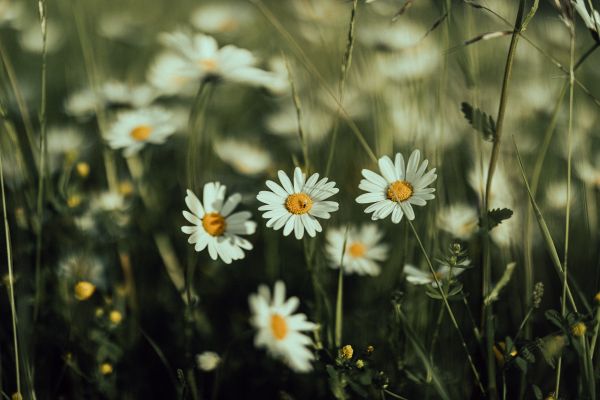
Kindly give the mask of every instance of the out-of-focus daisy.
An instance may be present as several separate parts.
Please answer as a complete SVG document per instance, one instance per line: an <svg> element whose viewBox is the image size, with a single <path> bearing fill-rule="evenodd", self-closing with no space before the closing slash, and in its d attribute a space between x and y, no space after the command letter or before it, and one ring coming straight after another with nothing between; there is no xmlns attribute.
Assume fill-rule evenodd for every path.
<svg viewBox="0 0 600 400"><path fill-rule="evenodd" d="M250 144L250 143L234 139L225 139L215 143L214 147L217 154L222 160L229 164L238 172L245 175L256 175L262 173L270 167L272 163L271 155L264 148Z"/></svg>
<svg viewBox="0 0 600 400"><path fill-rule="evenodd" d="M550 207L555 210L565 210L567 203L567 191L568 187L566 181L561 181L557 182L552 182L546 187L545 192L546 204ZM576 192L573 186L571 188L571 198L570 200L572 205L576 200Z"/></svg>
<svg viewBox="0 0 600 400"><path fill-rule="evenodd" d="M13 0L0 0L0 26L6 26L4 25L12 26L21 17L23 10L23 3L17 2Z"/></svg>
<svg viewBox="0 0 600 400"><path fill-rule="evenodd" d="M84 299L89 298L97 286L102 288L106 287L105 265L98 257L84 253L74 253L66 256L59 261L58 270L59 277L63 279L71 285L73 285L74 294L79 298Z"/></svg>
<svg viewBox="0 0 600 400"><path fill-rule="evenodd" d="M581 180L583 180L586 184L591 185L596 187L600 187L600 156L597 156L594 164L587 161L583 161L576 165L576 170Z"/></svg>
<svg viewBox="0 0 600 400"><path fill-rule="evenodd" d="M147 143L158 144L164 143L168 137L174 133L176 128L172 120L172 114L165 109L158 107L150 107L129 111L124 111L119 113L116 120L109 129L106 138L110 146L115 149L124 149L124 156L130 156L140 151Z"/></svg>
<svg viewBox="0 0 600 400"><path fill-rule="evenodd" d="M220 356L216 353L211 351L207 351L196 355L196 362L197 366L201 371L208 372L212 371L217 368L221 360Z"/></svg>
<svg viewBox="0 0 600 400"><path fill-rule="evenodd" d="M302 129L305 136L311 142L319 142L325 138L331 129L334 122L333 117L334 113L314 107L307 106L302 108L301 121ZM277 135L298 138L298 127L297 110L291 103L282 108L278 111L268 116L265 121L266 126L269 132Z"/></svg>
<svg viewBox="0 0 600 400"><path fill-rule="evenodd" d="M340 191L335 186L335 182L329 182L326 177L319 180L319 174L315 173L307 180L299 167L295 167L293 178L293 183L284 171L279 170L278 175L281 185L267 179L266 184L271 191L260 191L256 199L265 204L259 207L259 211L265 211L262 217L268 219L266 226L278 230L282 228L284 236L288 236L293 230L297 239L302 239L305 229L309 236L314 237L317 232L321 232L322 228L317 218L330 219L330 213L338 210L339 203L325 200Z"/></svg>
<svg viewBox="0 0 600 400"><path fill-rule="evenodd" d="M343 267L344 273L351 274L378 276L380 272L380 266L377 262L386 261L389 249L387 245L379 243L384 234L373 224L366 224L359 228L355 227L350 227L346 238L346 228L331 229L327 231L327 240L326 251L332 268L339 268L342 254L344 250L344 240L346 239L346 244L343 262Z"/></svg>
<svg viewBox="0 0 600 400"><path fill-rule="evenodd" d="M307 320L306 314L291 314L299 307L299 300L296 296L285 300L285 285L281 280L275 283L272 298L269 288L264 285L259 286L258 293L249 296L249 304L252 312L251 323L257 330L254 343L257 348L265 348L272 356L281 360L296 372L307 372L312 370L311 362L314 358L313 353L307 348L313 344L311 340L303 331L314 331L318 326Z"/></svg>
<svg viewBox="0 0 600 400"><path fill-rule="evenodd" d="M436 189L426 187L437 179L434 168L425 173L429 160L420 161L420 150L414 150L411 155L406 166L402 154L397 152L394 163L388 156L384 156L379 159L379 168L382 175L366 169L362 169L362 174L365 179L361 180L359 188L368 192L357 197L356 201L362 204L373 203L365 209L365 213L372 213L372 220L384 219L390 215L394 223L399 223L405 214L410 221L415 218L414 211L411 205L424 206L427 200L431 200L435 197L433 193Z"/></svg>
<svg viewBox="0 0 600 400"><path fill-rule="evenodd" d="M191 23L199 30L211 34L227 34L239 32L253 22L254 18L254 10L246 4L235 2L220 1L201 5L193 12L191 18Z"/></svg>
<svg viewBox="0 0 600 400"><path fill-rule="evenodd" d="M402 81L420 79L429 76L434 73L440 64L442 59L442 51L433 40L425 40L417 45L400 51L389 53L379 53L375 59L375 65L379 74L395 81Z"/></svg>
<svg viewBox="0 0 600 400"><path fill-rule="evenodd" d="M49 167L51 171L54 171L60 167L63 160L70 162L75 161L82 150L85 142L85 139L81 132L76 128L72 126L61 127L53 126L48 129L47 136L47 148L49 159Z"/></svg>
<svg viewBox="0 0 600 400"><path fill-rule="evenodd" d="M243 259L245 255L244 250L251 250L253 247L251 243L238 235L252 235L256 229L256 223L250 220L252 214L247 211L233 212L241 200L241 195L236 193L225 199L226 187L218 182L209 182L204 185L202 203L191 190L187 190L185 201L191 212L183 211L184 218L194 225L181 227L182 232L190 235L188 242L195 245L195 249L198 253L208 247L209 256L214 260L220 258L228 264L235 260Z"/></svg>
<svg viewBox="0 0 600 400"><path fill-rule="evenodd" d="M149 106L157 96L156 89L147 84L133 85L117 81L108 81L102 86L101 91L106 102L121 105L128 105L137 108Z"/></svg>
<svg viewBox="0 0 600 400"><path fill-rule="evenodd" d="M202 34L191 35L183 32L175 32L161 35L162 41L178 56L185 61L180 69L180 75L186 77L190 76L200 81L208 78L221 79L227 81L250 84L261 85L270 78L270 73L256 67L257 60L249 50L243 49L230 45L219 48L217 42L213 37Z"/></svg>
<svg viewBox="0 0 600 400"><path fill-rule="evenodd" d="M95 114L97 107L103 106L103 102L99 98L90 88L86 88L74 92L65 100L64 107L67 114L73 117L84 119L89 117Z"/></svg>
<svg viewBox="0 0 600 400"><path fill-rule="evenodd" d="M430 284L433 286L437 286L435 279L430 272L424 271L417 268L407 263L404 267L403 271L406 276L406 280L410 283L416 285L425 285ZM447 279L449 275L450 271L450 267L447 265L441 265L436 272L435 277L440 281ZM452 276L457 276L464 272L465 268L454 268L452 272Z"/></svg>
<svg viewBox="0 0 600 400"><path fill-rule="evenodd" d="M379 20L366 25L359 27L360 31L356 38L366 45L380 51L395 51L407 49L417 45L423 38L427 30L409 21L403 20L398 21L393 24L383 23Z"/></svg>
<svg viewBox="0 0 600 400"><path fill-rule="evenodd" d="M197 91L198 84L194 72L187 69L187 61L177 55L168 52L164 52L157 56L151 65L148 71L147 76L148 81L163 95L176 95L193 96Z"/></svg>
<svg viewBox="0 0 600 400"><path fill-rule="evenodd" d="M437 224L438 228L449 233L454 237L461 240L469 240L478 228L479 218L477 210L473 207L462 203L458 203L442 208L439 212L437 220Z"/></svg>
<svg viewBox="0 0 600 400"><path fill-rule="evenodd" d="M32 21L24 26L24 29L20 32L19 41L22 48L27 51L33 53L41 53L43 49L43 41L41 27L39 21ZM60 49L64 41L64 33L61 25L48 19L47 26L46 49L47 53L52 53Z"/></svg>

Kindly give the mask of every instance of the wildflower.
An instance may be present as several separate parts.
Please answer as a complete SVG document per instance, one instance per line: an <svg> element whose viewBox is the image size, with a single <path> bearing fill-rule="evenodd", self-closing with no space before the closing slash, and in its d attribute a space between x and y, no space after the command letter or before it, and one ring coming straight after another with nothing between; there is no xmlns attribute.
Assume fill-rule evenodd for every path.
<svg viewBox="0 0 600 400"><path fill-rule="evenodd" d="M116 325L120 324L123 318L123 316L121 312L117 310L112 310L109 314L109 319L111 322L112 323Z"/></svg>
<svg viewBox="0 0 600 400"><path fill-rule="evenodd" d="M216 2L202 5L195 10L192 14L191 19L192 24L199 30L211 34L226 34L239 32L245 27L252 23L254 19L253 9L244 4L236 3L229 3Z"/></svg>
<svg viewBox="0 0 600 400"><path fill-rule="evenodd" d="M325 139L333 126L334 122L331 112L312 106L302 107L301 120L301 125L306 138L309 142L313 142L317 143ZM297 139L298 135L298 124L297 111L291 100L289 103L267 117L264 123L271 134Z"/></svg>
<svg viewBox="0 0 600 400"><path fill-rule="evenodd" d="M110 363L106 362L100 365L100 373L103 375L108 375L112 373L113 371L113 367Z"/></svg>
<svg viewBox="0 0 600 400"><path fill-rule="evenodd" d="M16 392L12 394L11 399L12 400L23 400L23 396L18 392Z"/></svg>
<svg viewBox="0 0 600 400"><path fill-rule="evenodd" d="M563 181L564 182L553 182L548 185L545 191L546 202L552 209L559 210L564 210L567 205L567 193L568 187L567 183ZM570 200L572 205L576 200L576 193L573 186L571 189L571 196Z"/></svg>
<svg viewBox="0 0 600 400"><path fill-rule="evenodd" d="M364 368L364 361L362 359L358 359L356 362L356 366L359 370L360 369Z"/></svg>
<svg viewBox="0 0 600 400"><path fill-rule="evenodd" d="M597 303L600 303L600 292L598 292L594 297L594 301Z"/></svg>
<svg viewBox="0 0 600 400"><path fill-rule="evenodd" d="M78 162L76 165L76 169L77 173L80 177L85 178L89 175L90 171L90 167L88 163L84 162Z"/></svg>
<svg viewBox="0 0 600 400"><path fill-rule="evenodd" d="M368 345L366 351L368 355L369 353L369 355L373 353L375 349L374 350L374 346L370 345Z"/></svg>
<svg viewBox="0 0 600 400"><path fill-rule="evenodd" d="M193 192L188 189L185 201L191 212L183 211L184 218L194 225L181 227L182 232L189 234L188 243L195 245L195 250L199 252L207 248L210 256L214 261L219 257L227 264L245 257L244 250L251 250L253 247L251 243L238 235L252 235L256 229L256 223L250 220L251 212L243 211L232 213L241 200L241 196L238 192L225 199L226 187L218 182L210 182L204 185L202 203Z"/></svg>
<svg viewBox="0 0 600 400"><path fill-rule="evenodd" d="M577 165L576 166L576 171L581 179L587 184L596 187L600 187L600 156L597 156L594 163L592 163L585 161Z"/></svg>
<svg viewBox="0 0 600 400"><path fill-rule="evenodd" d="M198 81L209 79L216 79L253 85L262 85L270 79L270 73L256 67L257 60L249 50L243 49L230 45L219 48L216 40L210 36L198 33L193 35L181 32L175 32L162 35L161 39L175 55L183 61L180 71L183 76L192 77Z"/></svg>
<svg viewBox="0 0 600 400"><path fill-rule="evenodd" d="M576 337L580 337L584 336L587 330L586 324L582 322L578 322L571 327L571 333Z"/></svg>
<svg viewBox="0 0 600 400"><path fill-rule="evenodd" d="M133 155L140 151L147 143L158 144L164 143L168 137L172 135L176 129L172 120L172 114L163 108L157 107L149 107L131 111L124 111L118 114L116 120L109 129L106 138L110 146L114 149L124 149L124 155L128 157Z"/></svg>
<svg viewBox="0 0 600 400"><path fill-rule="evenodd" d="M77 300L83 301L89 299L94 293L97 287L93 283L86 281L80 281L75 284L74 289L74 295Z"/></svg>
<svg viewBox="0 0 600 400"><path fill-rule="evenodd" d="M448 278L450 271L450 267L447 265L443 265L435 272L435 277L430 273L420 270L413 266L408 264L404 266L403 272L406 276L406 280L410 283L414 285L423 285L430 284L435 287L437 285L434 278L436 278L440 281ZM464 268L455 268L452 275L456 276L464 272Z"/></svg>
<svg viewBox="0 0 600 400"><path fill-rule="evenodd" d="M65 112L69 115L79 119L85 119L95 114L97 108L102 107L103 103L95 93L90 88L86 88L74 92L66 99L64 104Z"/></svg>
<svg viewBox="0 0 600 400"><path fill-rule="evenodd" d="M350 274L355 273L361 275L366 275L377 276L380 272L380 267L377 261L386 261L389 249L387 245L381 244L379 242L383 235L378 229L375 224L366 224L360 228L352 227L348 229L348 233L346 238L346 230L342 228L328 230L326 236L327 240L326 251L332 268L339 268L342 253L344 250L343 267L345 273ZM343 249L344 243L346 239L346 246L345 250Z"/></svg>
<svg viewBox="0 0 600 400"><path fill-rule="evenodd" d="M105 101L110 104L125 105L130 106L135 108L146 107L150 105L157 95L155 88L147 84L132 85L117 81L108 81L103 84L101 91Z"/></svg>
<svg viewBox="0 0 600 400"><path fill-rule="evenodd" d="M344 359L348 360L352 358L353 356L353 349L351 345L344 345L340 350L340 356Z"/></svg>
<svg viewBox="0 0 600 400"><path fill-rule="evenodd" d="M147 79L162 95L184 95L193 96L197 91L197 87L195 75L192 71L186 70L187 61L172 53L165 52L158 55L151 65L147 73Z"/></svg>
<svg viewBox="0 0 600 400"><path fill-rule="evenodd" d="M425 173L428 163L427 159L420 163L420 152L416 149L409 158L408 163L405 168L404 158L401 153L397 153L393 163L389 157L385 156L379 159L379 168L383 176L366 169L362 169L362 174L365 179L361 180L359 188L368 192L357 197L356 201L361 204L374 203L365 209L365 213L372 213L372 220L384 219L391 214L392 222L399 223L405 214L410 221L415 218L412 205L421 206L426 205L426 201L434 198L434 188L427 188L437 177L435 168Z"/></svg>
<svg viewBox="0 0 600 400"><path fill-rule="evenodd" d="M197 367L201 370L207 372L211 371L217 368L221 360L220 356L216 353L211 351L206 351L202 353L197 355L196 354L196 359Z"/></svg>
<svg viewBox="0 0 600 400"><path fill-rule="evenodd" d="M285 285L282 281L277 281L274 286L273 298L268 287L264 285L259 286L258 293L249 296L249 304L252 312L251 323L257 330L254 343L257 348L265 348L274 357L280 359L296 372L307 372L312 370L311 361L315 359L313 354L307 347L312 344L311 339L302 332L315 330L317 325L307 320L306 314L291 314L299 307L299 300L296 296L285 300Z"/></svg>
<svg viewBox="0 0 600 400"><path fill-rule="evenodd" d="M263 172L270 167L272 160L271 156L264 148L250 144L250 143L234 139L226 139L215 142L215 151L220 158L229 164L238 172L245 175L256 175Z"/></svg>
<svg viewBox="0 0 600 400"><path fill-rule="evenodd" d="M260 191L256 198L265 205L260 206L258 210L266 212L261 216L268 219L266 226L278 230L282 228L284 236L288 236L293 230L297 239L302 239L305 229L309 236L314 237L317 232L321 232L322 228L316 217L326 219L330 218L330 213L338 210L338 202L324 201L339 191L335 186L335 182L329 182L327 177L319 180L319 174L315 173L307 180L299 167L295 167L293 178L293 183L285 173L281 170L277 173L282 186L268 179L265 183L271 191Z"/></svg>
<svg viewBox="0 0 600 400"><path fill-rule="evenodd" d="M475 208L461 203L445 207L438 213L437 224L438 228L449 233L454 237L461 240L466 240L470 239L477 229L479 220L479 216Z"/></svg>

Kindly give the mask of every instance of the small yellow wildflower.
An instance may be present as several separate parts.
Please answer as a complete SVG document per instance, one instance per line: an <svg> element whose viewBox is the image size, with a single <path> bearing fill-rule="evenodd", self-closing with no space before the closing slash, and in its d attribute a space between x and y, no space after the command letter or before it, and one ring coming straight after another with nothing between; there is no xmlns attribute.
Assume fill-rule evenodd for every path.
<svg viewBox="0 0 600 400"><path fill-rule="evenodd" d="M122 320L123 318L122 313L117 310L114 310L110 312L109 317L110 321L114 324L119 324Z"/></svg>
<svg viewBox="0 0 600 400"><path fill-rule="evenodd" d="M584 336L587 330L587 329L586 325L582 322L578 322L571 327L571 333L576 337L580 337Z"/></svg>
<svg viewBox="0 0 600 400"><path fill-rule="evenodd" d="M74 295L77 300L83 301L89 299L94 293L96 289L95 285L90 282L86 281L80 281L75 284L74 291Z"/></svg>
<svg viewBox="0 0 600 400"><path fill-rule="evenodd" d="M351 345L346 345L341 349L340 353L341 357L348 360L352 358L353 354L353 349Z"/></svg>
<svg viewBox="0 0 600 400"><path fill-rule="evenodd" d="M85 178L89 175L90 171L90 167L88 163L86 162L78 162L76 165L76 170L79 176L83 178Z"/></svg>
<svg viewBox="0 0 600 400"><path fill-rule="evenodd" d="M113 366L109 363L102 363L100 366L100 371L102 375L108 375L112 373L113 371Z"/></svg>

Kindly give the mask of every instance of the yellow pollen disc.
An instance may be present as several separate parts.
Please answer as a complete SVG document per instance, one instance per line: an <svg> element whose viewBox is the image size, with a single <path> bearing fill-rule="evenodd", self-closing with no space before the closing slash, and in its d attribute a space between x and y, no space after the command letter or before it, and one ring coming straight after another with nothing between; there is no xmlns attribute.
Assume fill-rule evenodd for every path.
<svg viewBox="0 0 600 400"><path fill-rule="evenodd" d="M361 257L365 254L366 250L366 246L361 243L357 242L355 242L348 246L348 252L352 258L357 258Z"/></svg>
<svg viewBox="0 0 600 400"><path fill-rule="evenodd" d="M286 200L285 205L286 209L291 213L296 214L304 214L310 211L313 205L313 200L305 193L295 193L288 196Z"/></svg>
<svg viewBox="0 0 600 400"><path fill-rule="evenodd" d="M274 336L277 340L283 340L286 336L288 331L288 327L286 322L284 318L276 313L271 316L271 329Z"/></svg>
<svg viewBox="0 0 600 400"><path fill-rule="evenodd" d="M212 212L214 213L209 213L205 215L202 219L202 224L204 229L209 235L214 236L221 236L224 232L226 228L226 223L225 218L218 213Z"/></svg>
<svg viewBox="0 0 600 400"><path fill-rule="evenodd" d="M139 125L137 126L131 130L130 135L132 138L138 141L142 141L147 140L150 136L153 130L152 126L146 125Z"/></svg>
<svg viewBox="0 0 600 400"><path fill-rule="evenodd" d="M208 59L203 59L199 61L199 64L202 69L206 72L212 72L216 70L217 68L217 63L214 59L206 58Z"/></svg>
<svg viewBox="0 0 600 400"><path fill-rule="evenodd" d="M387 198L393 201L397 202L401 202L405 201L410 198L413 194L413 186L409 182L402 180L398 180L389 185L387 192Z"/></svg>

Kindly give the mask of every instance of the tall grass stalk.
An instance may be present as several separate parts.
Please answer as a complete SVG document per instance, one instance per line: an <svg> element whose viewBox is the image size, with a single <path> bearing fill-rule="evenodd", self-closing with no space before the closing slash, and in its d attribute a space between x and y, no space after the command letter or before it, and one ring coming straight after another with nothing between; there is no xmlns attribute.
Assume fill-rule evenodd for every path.
<svg viewBox="0 0 600 400"><path fill-rule="evenodd" d="M354 32L357 12L358 0L353 0L351 13L347 37L346 47L341 67L340 76L338 83L338 89L339 103L343 105L343 98L347 75L349 69L351 65L355 36ZM325 172L325 176L329 176L336 147L336 143L339 129L340 106L338 106L332 134L330 144L329 152L326 164Z"/></svg>
<svg viewBox="0 0 600 400"><path fill-rule="evenodd" d="M37 219L35 269L35 297L33 317L35 322L37 320L42 293L43 289L41 272L42 250L43 230L44 208L44 185L46 177L47 157L46 113L46 87L47 65L47 8L45 0L39 0L38 4L40 23L42 35L42 58L41 81L41 101L39 113L39 120L40 132L38 186L36 211Z"/></svg>
<svg viewBox="0 0 600 400"><path fill-rule="evenodd" d="M457 332L471 369L475 378L477 385L480 390L482 395L485 394L485 390L481 381L478 370L475 366L471 355L459 325L451 307L448 301L448 299L437 276L437 275L427 251L423 245L419 235L412 222L407 217L407 221L410 226L416 240L422 253L425 258L437 288L441 296L447 311L451 319L453 325Z"/></svg>
<svg viewBox="0 0 600 400"><path fill-rule="evenodd" d="M572 147L573 109L574 71L575 59L574 55L575 47L575 31L573 22L569 25L570 31L570 59L569 82L569 112L568 121L567 144L567 201L565 209L565 238L564 242L563 275L563 283L561 306L561 313L564 318L566 315L566 304L568 268L568 258L570 229L571 195L572 161ZM562 357L559 357L556 374L556 379L555 394L558 398L559 394L562 362Z"/></svg>
<svg viewBox="0 0 600 400"><path fill-rule="evenodd" d="M340 263L338 277L338 281L336 303L335 326L335 344L336 348L340 348L341 344L343 329L343 286L344 264L344 259L346 252L347 241L349 228L347 225L346 229L342 249L342 253L340 257Z"/></svg>
<svg viewBox="0 0 600 400"><path fill-rule="evenodd" d="M22 394L21 389L20 364L20 360L17 325L17 314L15 302L13 261L12 257L10 233L10 227L8 221L8 216L6 204L5 186L4 181L3 166L2 153L0 150L0 184L2 197L2 201L4 225L6 250L7 254L9 298L11 310L11 316L13 339L13 343L15 355L15 368L17 393Z"/></svg>

